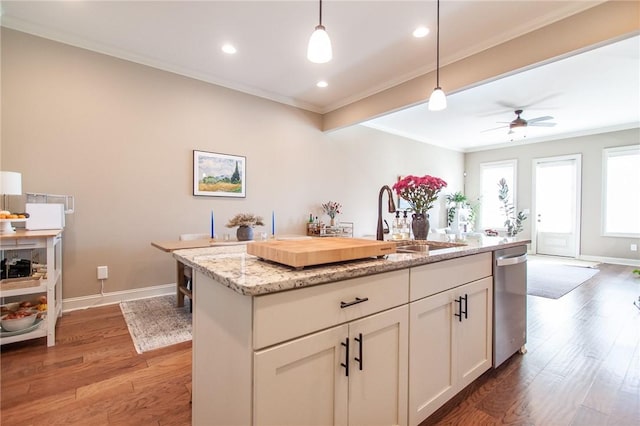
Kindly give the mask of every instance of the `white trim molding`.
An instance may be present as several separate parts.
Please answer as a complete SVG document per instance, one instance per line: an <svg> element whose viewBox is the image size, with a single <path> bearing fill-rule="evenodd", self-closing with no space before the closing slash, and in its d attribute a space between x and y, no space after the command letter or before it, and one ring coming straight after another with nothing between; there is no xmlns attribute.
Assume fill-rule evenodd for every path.
<svg viewBox="0 0 640 426"><path fill-rule="evenodd" d="M581 255L576 258L580 260L590 261L594 261L602 263L621 265L629 266L640 267L640 260L637 260L625 258L616 258L599 256Z"/></svg>
<svg viewBox="0 0 640 426"><path fill-rule="evenodd" d="M96 307L109 305L131 300L160 296L164 295L175 294L176 290L176 283L162 285L108 293L85 296L67 299L63 299L62 307L62 311L65 312Z"/></svg>

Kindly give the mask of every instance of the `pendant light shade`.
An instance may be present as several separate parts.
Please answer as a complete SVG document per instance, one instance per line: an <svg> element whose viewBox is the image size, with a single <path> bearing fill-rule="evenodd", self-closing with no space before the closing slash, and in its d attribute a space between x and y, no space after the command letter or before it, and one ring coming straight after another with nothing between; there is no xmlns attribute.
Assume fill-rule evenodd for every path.
<svg viewBox="0 0 640 426"><path fill-rule="evenodd" d="M324 63L329 62L332 58L332 50L330 38L325 28L322 24L322 0L319 0L319 25L316 26L314 31L311 36L308 44L307 55L308 60L315 63Z"/></svg>
<svg viewBox="0 0 640 426"><path fill-rule="evenodd" d="M432 111L438 111L446 109L447 105L447 101L446 96L444 92L440 87L436 87L432 93L429 100L428 105L428 109Z"/></svg>
<svg viewBox="0 0 640 426"><path fill-rule="evenodd" d="M429 100L428 105L428 109L432 111L438 111L446 109L447 105L446 95L440 86L439 77L440 66L439 65L439 44L440 22L440 0L437 0L437 53L436 82L436 87L432 93Z"/></svg>

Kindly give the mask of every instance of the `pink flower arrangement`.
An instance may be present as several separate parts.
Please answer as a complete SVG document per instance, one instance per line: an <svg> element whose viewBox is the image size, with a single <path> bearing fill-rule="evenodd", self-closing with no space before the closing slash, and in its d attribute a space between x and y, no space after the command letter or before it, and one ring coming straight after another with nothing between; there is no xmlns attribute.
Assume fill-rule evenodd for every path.
<svg viewBox="0 0 640 426"><path fill-rule="evenodd" d="M398 181L393 187L397 194L408 202L415 213L419 213L426 214L428 210L432 208L434 203L437 199L438 195L442 188L446 187L447 183L443 180L439 178L427 175L420 177L409 175Z"/></svg>

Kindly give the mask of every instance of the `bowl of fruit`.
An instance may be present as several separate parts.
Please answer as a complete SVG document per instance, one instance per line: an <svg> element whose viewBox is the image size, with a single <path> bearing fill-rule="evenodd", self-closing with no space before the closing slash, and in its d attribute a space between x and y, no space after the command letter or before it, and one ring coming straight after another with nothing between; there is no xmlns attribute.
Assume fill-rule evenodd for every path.
<svg viewBox="0 0 640 426"><path fill-rule="evenodd" d="M0 318L0 323L3 330L12 332L13 331L20 331L25 329L33 325L36 320L37 316L34 312L27 310L18 310L18 311L9 313L4 315Z"/></svg>

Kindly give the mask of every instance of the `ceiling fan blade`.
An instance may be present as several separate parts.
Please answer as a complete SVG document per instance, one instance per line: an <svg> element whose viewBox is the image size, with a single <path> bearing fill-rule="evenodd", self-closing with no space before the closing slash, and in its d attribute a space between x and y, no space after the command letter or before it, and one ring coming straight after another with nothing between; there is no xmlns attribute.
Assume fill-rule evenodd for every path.
<svg viewBox="0 0 640 426"><path fill-rule="evenodd" d="M530 119L526 119L529 124L542 121L551 120L555 118L551 116L541 116L543 117L538 117Z"/></svg>
<svg viewBox="0 0 640 426"><path fill-rule="evenodd" d="M500 129L506 128L510 127L507 125L505 126L501 126L493 128L482 130L481 133L492 131Z"/></svg>
<svg viewBox="0 0 640 426"><path fill-rule="evenodd" d="M507 109L512 111L521 109L525 109L528 105L525 105L521 106L504 101L499 100L495 102L495 103L500 106Z"/></svg>
<svg viewBox="0 0 640 426"><path fill-rule="evenodd" d="M532 123L530 122L529 121L528 126L537 127L553 127L557 125L557 123L547 122L536 122Z"/></svg>
<svg viewBox="0 0 640 426"><path fill-rule="evenodd" d="M557 97L563 94L559 92L555 92L538 98L525 104L518 104L512 103L507 101L499 100L494 103L508 109L513 110L521 109L526 110L530 109L535 106L537 110L541 107L539 105L544 102Z"/></svg>

